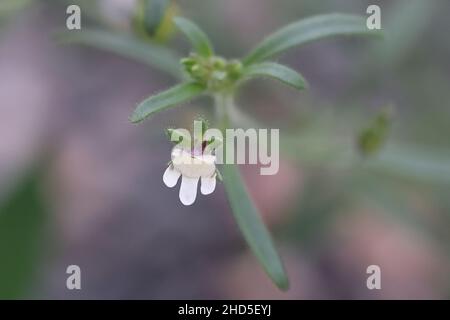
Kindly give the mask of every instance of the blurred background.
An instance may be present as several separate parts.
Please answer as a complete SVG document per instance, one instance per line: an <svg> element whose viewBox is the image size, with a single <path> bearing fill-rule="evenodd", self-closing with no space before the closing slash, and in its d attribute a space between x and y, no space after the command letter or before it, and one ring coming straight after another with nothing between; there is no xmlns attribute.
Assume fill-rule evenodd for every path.
<svg viewBox="0 0 450 320"><path fill-rule="evenodd" d="M229 0L225 1L177 0L148 24L139 23L140 6L134 0L61 1L41 0L0 0L0 298L125 299L450 299L450 77L449 2L445 0L362 1L358 0ZM233 219L222 185L209 197L199 196L194 206L185 207L178 201L178 190L166 188L161 181L172 147L163 133L166 127L190 128L196 116L213 117L212 101L205 98L160 114L136 127L127 120L138 101L178 82L178 58L189 54L189 44L171 26L170 17L177 13L196 21L211 37L220 55L240 58L268 34L290 22L316 14L336 12L364 14L369 3L381 6L384 40L338 38L322 41L291 50L278 60L301 72L311 85L308 91L299 92L270 81L256 81L242 88L237 102L242 112L265 128L280 128L282 150L280 172L274 176L260 176L257 166L242 167L250 191L273 235L291 280L291 290L281 293L266 276L247 247ZM67 5L79 4L82 14L82 31L66 31ZM73 264L81 266L82 291L66 289L66 267ZM385 113L387 105L391 110L382 132L368 148L363 137ZM381 267L381 290L366 289L366 267L374 264Z"/></svg>

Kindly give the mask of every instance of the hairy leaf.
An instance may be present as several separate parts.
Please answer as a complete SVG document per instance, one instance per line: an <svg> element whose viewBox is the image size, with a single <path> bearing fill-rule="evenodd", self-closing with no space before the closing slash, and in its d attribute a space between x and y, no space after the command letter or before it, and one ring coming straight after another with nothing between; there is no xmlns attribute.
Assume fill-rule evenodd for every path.
<svg viewBox="0 0 450 320"><path fill-rule="evenodd" d="M180 17L175 17L174 21L178 28L187 36L191 43L195 51L200 55L206 57L210 57L213 53L213 48L209 39L207 35L194 23L187 19Z"/></svg>
<svg viewBox="0 0 450 320"><path fill-rule="evenodd" d="M290 24L269 36L258 45L244 60L244 64L248 65L266 60L292 47L302 45L309 42L333 36L348 35L380 35L380 31L373 31L368 29L366 25L366 18L359 16L344 14L327 14L312 17Z"/></svg>
<svg viewBox="0 0 450 320"><path fill-rule="evenodd" d="M255 64L251 65L244 69L243 76L244 79L248 79L258 77L266 77L281 81L283 83L293 87L299 90L303 89L308 86L304 79L299 73L294 70L290 68L276 63L270 62L262 62L264 63Z"/></svg>
<svg viewBox="0 0 450 320"><path fill-rule="evenodd" d="M143 120L147 117L155 113L166 109L187 101L201 94L205 89L202 85L195 83L185 83L176 86L168 90L162 92L158 94L152 96L148 98L139 104L131 116L129 120L135 123Z"/></svg>

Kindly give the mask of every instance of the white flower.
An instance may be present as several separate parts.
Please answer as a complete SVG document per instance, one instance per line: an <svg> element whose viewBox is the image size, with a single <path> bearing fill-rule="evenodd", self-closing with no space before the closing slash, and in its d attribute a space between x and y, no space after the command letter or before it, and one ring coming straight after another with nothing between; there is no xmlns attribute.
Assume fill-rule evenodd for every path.
<svg viewBox="0 0 450 320"><path fill-rule="evenodd" d="M179 193L179 198L184 205L189 205L193 204L196 198L198 182L201 178L201 185L200 192L205 195L211 194L214 190L216 185L216 168L215 164L216 156L209 154L204 154L201 152L193 152L176 146L172 151L171 156L171 163L164 173L163 178L165 185L171 188L175 186L180 176L182 177Z"/></svg>

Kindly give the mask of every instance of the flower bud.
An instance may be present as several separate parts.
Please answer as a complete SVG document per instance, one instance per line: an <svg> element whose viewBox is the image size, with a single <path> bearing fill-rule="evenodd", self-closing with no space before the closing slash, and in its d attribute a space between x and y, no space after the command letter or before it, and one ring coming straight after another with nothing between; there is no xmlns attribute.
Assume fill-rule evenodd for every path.
<svg viewBox="0 0 450 320"><path fill-rule="evenodd" d="M370 125L361 131L358 137L358 148L361 153L365 156L373 155L379 151L384 144L387 138L389 130L391 120L392 116L392 107L387 107L382 110L375 118Z"/></svg>
<svg viewBox="0 0 450 320"><path fill-rule="evenodd" d="M224 69L226 65L226 60L221 57L212 57L211 59L211 63L214 69Z"/></svg>

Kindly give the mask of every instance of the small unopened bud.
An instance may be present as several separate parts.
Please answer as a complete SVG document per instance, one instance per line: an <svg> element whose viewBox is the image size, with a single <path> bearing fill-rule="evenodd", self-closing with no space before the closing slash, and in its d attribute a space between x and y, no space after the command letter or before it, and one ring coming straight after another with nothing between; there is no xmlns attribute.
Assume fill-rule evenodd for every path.
<svg viewBox="0 0 450 320"><path fill-rule="evenodd" d="M365 156L372 155L379 151L384 144L387 138L389 131L390 124L392 116L392 107L385 108L379 113L368 127L362 130L358 137L358 148L361 153Z"/></svg>
<svg viewBox="0 0 450 320"><path fill-rule="evenodd" d="M198 64L195 64L190 68L190 72L193 77L199 78L203 78L205 75L205 71L203 67Z"/></svg>
<svg viewBox="0 0 450 320"><path fill-rule="evenodd" d="M180 61L181 64L187 67L189 67L193 66L196 62L193 58L182 58Z"/></svg>
<svg viewBox="0 0 450 320"><path fill-rule="evenodd" d="M236 60L232 60L228 65L228 71L231 77L239 77L242 72L242 64L240 61Z"/></svg>
<svg viewBox="0 0 450 320"><path fill-rule="evenodd" d="M212 59L211 57L212 63L213 68L218 69L224 69L226 65L226 60L220 57L213 57Z"/></svg>

